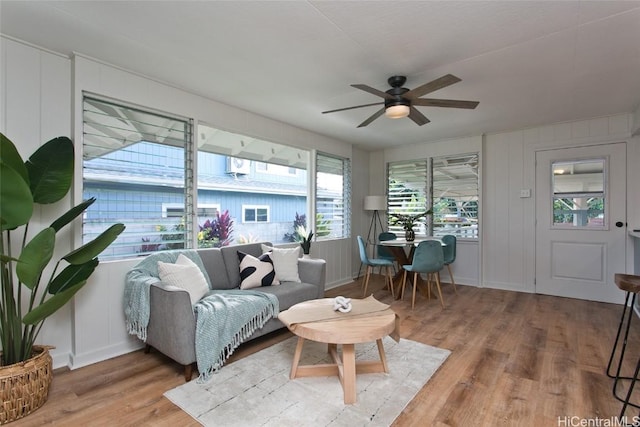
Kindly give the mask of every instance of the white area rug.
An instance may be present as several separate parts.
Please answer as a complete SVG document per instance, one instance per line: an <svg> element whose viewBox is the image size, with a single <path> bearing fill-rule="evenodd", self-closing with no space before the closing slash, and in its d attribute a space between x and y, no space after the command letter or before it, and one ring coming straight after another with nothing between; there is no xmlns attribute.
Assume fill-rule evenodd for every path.
<svg viewBox="0 0 640 427"><path fill-rule="evenodd" d="M165 396L190 415L205 426L350 426L389 426L449 355L450 351L403 339L398 344L388 337L383 340L390 373L359 374L356 379L357 393L357 404L349 405L343 404L343 391L338 377L313 377L290 380L289 375L297 337L292 337L252 355L225 366L206 383L200 384L195 380L166 392ZM326 344L305 341L300 364L330 363ZM376 343L356 344L356 360L379 360Z"/></svg>

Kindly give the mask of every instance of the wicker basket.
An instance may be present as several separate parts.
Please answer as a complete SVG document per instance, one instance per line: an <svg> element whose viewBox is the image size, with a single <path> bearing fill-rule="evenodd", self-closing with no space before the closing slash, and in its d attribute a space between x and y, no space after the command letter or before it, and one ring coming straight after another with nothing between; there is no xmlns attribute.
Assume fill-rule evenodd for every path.
<svg viewBox="0 0 640 427"><path fill-rule="evenodd" d="M2 403L0 410L0 424L4 424L21 418L35 411L46 402L50 385L52 380L52 359L49 353L49 347L43 346L33 346L33 352L34 356L29 360L11 365L0 367L0 396Z"/></svg>

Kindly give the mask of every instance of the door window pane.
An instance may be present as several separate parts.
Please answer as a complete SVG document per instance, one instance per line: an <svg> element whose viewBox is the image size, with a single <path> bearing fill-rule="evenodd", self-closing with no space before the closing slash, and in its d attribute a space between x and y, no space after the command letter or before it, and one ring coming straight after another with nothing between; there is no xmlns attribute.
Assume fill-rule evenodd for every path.
<svg viewBox="0 0 640 427"><path fill-rule="evenodd" d="M553 225L560 228L573 227L605 228L606 224L605 209L606 202L605 183L604 175L605 171L605 159L591 159L568 162L556 162L552 164L553 200Z"/></svg>

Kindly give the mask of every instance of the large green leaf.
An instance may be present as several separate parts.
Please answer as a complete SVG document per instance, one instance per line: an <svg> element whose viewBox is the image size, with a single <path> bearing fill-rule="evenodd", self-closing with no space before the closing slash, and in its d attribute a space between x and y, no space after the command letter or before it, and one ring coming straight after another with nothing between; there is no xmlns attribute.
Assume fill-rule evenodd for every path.
<svg viewBox="0 0 640 427"><path fill-rule="evenodd" d="M0 133L0 160L18 173L27 184L29 180L27 170L23 160L15 146L4 134Z"/></svg>
<svg viewBox="0 0 640 427"><path fill-rule="evenodd" d="M24 324L30 325L34 325L50 316L63 306L86 284L86 280L85 280L64 291L53 296L26 314L22 320Z"/></svg>
<svg viewBox="0 0 640 427"><path fill-rule="evenodd" d="M71 264L83 264L98 256L106 248L124 231L125 227L123 224L119 223L113 225L106 230L93 240L71 252L62 258Z"/></svg>
<svg viewBox="0 0 640 427"><path fill-rule="evenodd" d="M73 144L69 138L65 137L59 137L51 140L38 148L31 156L26 163L27 172L28 170L31 192L35 203L44 204L54 203L62 199L69 191L72 181L74 169L74 151Z"/></svg>
<svg viewBox="0 0 640 427"><path fill-rule="evenodd" d="M16 267L16 273L20 281L30 289L33 289L37 284L42 272L52 257L55 244L55 232L52 228L48 227L39 232L23 249Z"/></svg>
<svg viewBox="0 0 640 427"><path fill-rule="evenodd" d="M33 198L28 184L22 178L19 173L10 167L4 160L0 160L0 230L11 230L28 223L33 213Z"/></svg>
<svg viewBox="0 0 640 427"><path fill-rule="evenodd" d="M69 265L53 279L49 285L49 289L48 292L55 295L72 287L78 283L87 280L92 274L99 263L98 259L95 258L86 263L77 265Z"/></svg>
<svg viewBox="0 0 640 427"><path fill-rule="evenodd" d="M76 206L72 208L63 215L53 222L50 226L57 232L62 228L69 223L83 212L97 200L93 197L84 201Z"/></svg>

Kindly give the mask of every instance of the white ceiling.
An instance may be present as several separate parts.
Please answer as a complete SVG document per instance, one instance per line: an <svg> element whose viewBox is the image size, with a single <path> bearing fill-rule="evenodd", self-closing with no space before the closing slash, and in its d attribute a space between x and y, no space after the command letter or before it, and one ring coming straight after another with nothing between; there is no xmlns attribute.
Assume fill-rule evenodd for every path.
<svg viewBox="0 0 640 427"><path fill-rule="evenodd" d="M640 103L640 1L190 1L0 1L0 32L64 54L78 52L170 83L206 97L306 129L352 143L364 150L375 150L396 145L439 140L633 111ZM388 76L399 74L409 77L405 86L410 89L451 72L463 81L426 96L480 101L476 110L418 107L432 122L420 127L407 118L394 121L383 116L365 128L355 127L380 108L375 106L323 115L321 111L381 101L377 97L349 86L359 82L386 91Z"/></svg>

